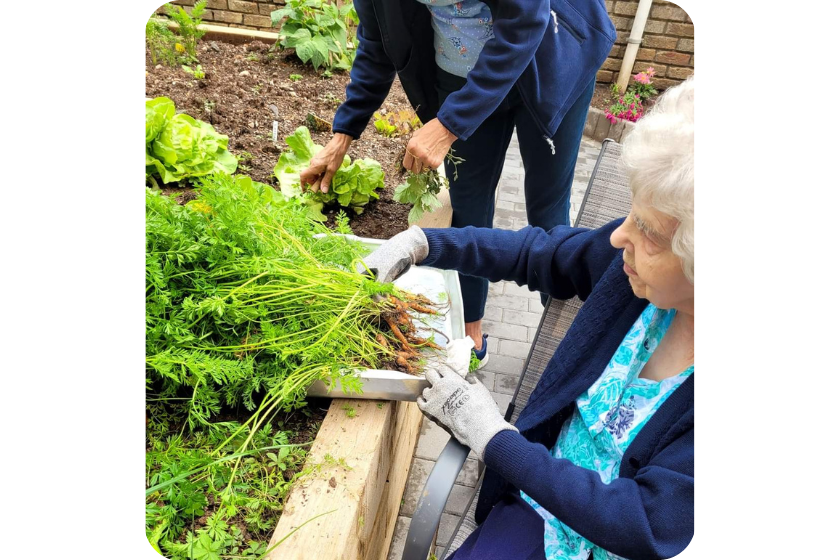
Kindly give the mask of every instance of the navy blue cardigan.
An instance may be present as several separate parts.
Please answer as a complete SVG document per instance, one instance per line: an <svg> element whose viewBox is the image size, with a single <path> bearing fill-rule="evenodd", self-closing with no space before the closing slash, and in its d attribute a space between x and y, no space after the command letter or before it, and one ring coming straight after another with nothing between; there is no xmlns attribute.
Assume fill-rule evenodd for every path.
<svg viewBox="0 0 840 560"><path fill-rule="evenodd" d="M553 137L563 117L591 81L606 58L616 38L615 29L605 8L604 0L484 0L492 13L494 37L486 42L464 87L448 96L441 107L434 85L436 70L432 25L427 7L416 0L354 0L360 22L357 31L359 44L346 91L346 100L335 113L333 130L358 138L372 115L383 103L397 73L410 102L424 123L436 117L444 126L461 140L467 139L501 103L515 84L518 88L524 104L545 136Z"/></svg>
<svg viewBox="0 0 840 560"><path fill-rule="evenodd" d="M425 229L431 252L422 264L482 277L494 281L509 280L563 300L578 295L585 303L548 365L516 423L520 433L504 430L491 439L485 451L486 472L475 517L481 523L505 491L522 490L586 539L609 551L629 559L670 558L682 551L693 537L693 375L683 382L648 421L629 446L621 462L618 480L604 485L597 473L549 454L564 421L573 408L575 399L597 380L632 325L649 302L635 296L622 269L621 252L610 245L609 236L622 219L595 230L558 226L549 232L529 226L517 232L482 228Z"/></svg>

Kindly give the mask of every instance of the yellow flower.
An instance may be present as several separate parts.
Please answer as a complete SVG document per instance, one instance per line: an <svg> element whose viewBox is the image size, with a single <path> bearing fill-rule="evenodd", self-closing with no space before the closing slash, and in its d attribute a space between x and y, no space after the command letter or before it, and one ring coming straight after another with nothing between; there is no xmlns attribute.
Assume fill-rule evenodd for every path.
<svg viewBox="0 0 840 560"><path fill-rule="evenodd" d="M180 53L184 53L185 51L185 47L180 43L176 43L175 46L175 50Z"/></svg>
<svg viewBox="0 0 840 560"><path fill-rule="evenodd" d="M201 213L208 214L212 213L212 207L208 204L204 202L198 201L191 201L188 205L188 207Z"/></svg>

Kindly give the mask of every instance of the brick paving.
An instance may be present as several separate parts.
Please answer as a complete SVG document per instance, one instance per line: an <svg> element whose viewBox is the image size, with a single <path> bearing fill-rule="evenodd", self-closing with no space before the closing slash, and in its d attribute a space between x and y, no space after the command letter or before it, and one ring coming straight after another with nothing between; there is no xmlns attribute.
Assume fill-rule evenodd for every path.
<svg viewBox="0 0 840 560"><path fill-rule="evenodd" d="M539 295L511 282L491 283L482 326L488 337L489 362L479 373L479 378L491 392L503 413L511 400L543 310ZM400 560L409 526L419 495L438 456L450 437L444 430L424 419L411 467L389 555L387 560ZM519 229L527 225L524 198L524 171L515 134L507 153L502 175L497 191L494 227L505 229ZM438 533L435 552L439 558L458 521L459 516L464 510L478 480L478 462L476 456L471 453L448 499ZM574 223L601 146L600 142L584 137L579 151L571 197L571 221Z"/></svg>

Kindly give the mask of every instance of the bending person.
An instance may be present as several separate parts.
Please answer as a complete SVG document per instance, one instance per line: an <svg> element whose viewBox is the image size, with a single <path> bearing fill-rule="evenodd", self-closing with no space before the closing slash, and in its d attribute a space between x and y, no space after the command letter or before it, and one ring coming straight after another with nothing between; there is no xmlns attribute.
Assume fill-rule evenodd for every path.
<svg viewBox="0 0 840 560"><path fill-rule="evenodd" d="M492 227L495 210L495 192L515 126L524 165L526 210L528 223L546 230L569 222L570 194L579 145L595 83L596 72L606 58L615 39L615 29L601 0L572 0L561 2L534 0L354 0L360 22L357 31L359 44L346 91L346 101L338 108L333 123L334 136L301 175L301 184L326 192L351 143L361 135L373 113L381 107L397 74L410 102L425 125L409 140L403 166L416 172L445 164L453 210L452 227ZM481 327L488 290L487 279L460 274L467 335L474 339L477 356L486 364L486 339ZM455 168L445 157L451 148L464 161Z"/></svg>

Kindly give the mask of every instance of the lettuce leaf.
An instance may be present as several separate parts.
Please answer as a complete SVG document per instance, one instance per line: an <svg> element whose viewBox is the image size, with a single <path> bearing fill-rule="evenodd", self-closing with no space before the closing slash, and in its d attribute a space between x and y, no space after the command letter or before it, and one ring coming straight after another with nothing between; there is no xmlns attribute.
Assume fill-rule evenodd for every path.
<svg viewBox="0 0 840 560"><path fill-rule="evenodd" d="M301 126L294 133L286 138L286 142L290 149L281 155L275 167L274 172L279 184L281 193L288 199L298 199L308 207L307 212L314 219L323 221L327 219L322 210L325 205L337 202L340 206L351 209L357 214L361 214L366 204L372 199L378 199L379 195L375 191L384 187L384 173L376 160L366 158L353 161L346 154L340 167L334 176L328 193L302 191L299 174L307 168L312 157L318 153L323 147L313 142L308 128Z"/></svg>
<svg viewBox="0 0 840 560"><path fill-rule="evenodd" d="M185 178L197 177L217 172L231 174L235 173L238 163L236 157L228 151L228 137L216 132L212 125L193 118L186 114L175 114L175 104L165 96L146 101L146 174L156 174L166 183L177 182Z"/></svg>

